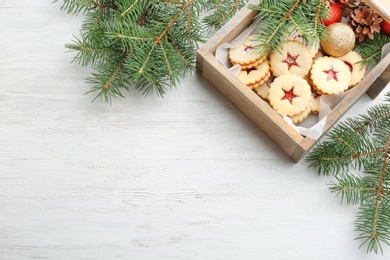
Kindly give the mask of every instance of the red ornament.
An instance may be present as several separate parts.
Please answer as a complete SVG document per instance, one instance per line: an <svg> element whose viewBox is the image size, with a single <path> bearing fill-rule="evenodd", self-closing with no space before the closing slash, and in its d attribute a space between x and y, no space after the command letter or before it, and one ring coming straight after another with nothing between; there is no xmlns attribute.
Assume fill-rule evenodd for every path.
<svg viewBox="0 0 390 260"><path fill-rule="evenodd" d="M390 23L389 23L385 20L383 18L383 20L380 25L381 25L381 29L382 33L383 33L388 36L390 36Z"/></svg>
<svg viewBox="0 0 390 260"><path fill-rule="evenodd" d="M327 13L327 18L321 20L321 23L327 26L331 24L340 22L342 18L342 10L341 6L337 3L329 2L329 7Z"/></svg>

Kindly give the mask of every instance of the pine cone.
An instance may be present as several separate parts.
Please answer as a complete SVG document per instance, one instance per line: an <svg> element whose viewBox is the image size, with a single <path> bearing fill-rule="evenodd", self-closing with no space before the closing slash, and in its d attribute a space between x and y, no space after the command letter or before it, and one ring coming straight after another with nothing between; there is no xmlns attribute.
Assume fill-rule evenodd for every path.
<svg viewBox="0 0 390 260"><path fill-rule="evenodd" d="M360 6L363 6L364 4L364 2L360 0L338 0L337 2L341 5L342 9L342 12L344 17L348 17L348 16L352 10Z"/></svg>
<svg viewBox="0 0 390 260"><path fill-rule="evenodd" d="M366 6L360 6L360 7L353 9L350 13L348 17L348 24L353 28L355 33L355 37L361 42L367 37L372 40L374 38L374 34L380 32L380 23L382 22L382 18L373 10Z"/></svg>

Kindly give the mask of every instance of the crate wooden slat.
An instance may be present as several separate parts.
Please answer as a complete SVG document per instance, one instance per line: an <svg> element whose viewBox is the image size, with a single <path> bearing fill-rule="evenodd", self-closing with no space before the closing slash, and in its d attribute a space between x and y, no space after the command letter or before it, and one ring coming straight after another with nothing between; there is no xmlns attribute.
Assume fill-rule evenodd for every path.
<svg viewBox="0 0 390 260"><path fill-rule="evenodd" d="M259 1L252 1L245 7L232 19L207 41L197 52L197 69L201 74L205 78L229 100L285 152L296 162L301 160L317 141L311 138L302 136L293 128L275 111L270 106L251 90L235 76L221 63L216 59L215 54L216 50L221 44L232 41L235 38L246 28L251 24L257 12L249 8L249 4L258 4ZM345 97L329 114L326 121L323 134L337 122L359 98L367 92L371 98L375 98L385 86L388 82L390 69L389 65L390 61L390 55L388 55L376 66L370 71L358 85L351 89ZM375 86L370 90L371 85Z"/></svg>

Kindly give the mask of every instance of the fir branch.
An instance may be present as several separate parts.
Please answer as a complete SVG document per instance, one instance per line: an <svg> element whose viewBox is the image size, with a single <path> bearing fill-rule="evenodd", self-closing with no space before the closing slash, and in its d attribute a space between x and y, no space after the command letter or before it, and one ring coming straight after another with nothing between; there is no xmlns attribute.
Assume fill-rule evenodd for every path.
<svg viewBox="0 0 390 260"><path fill-rule="evenodd" d="M155 47L158 45L155 43L154 42L149 52L144 61L144 62L140 68L138 72L140 75L144 74L146 65L147 65L155 49Z"/></svg>
<svg viewBox="0 0 390 260"><path fill-rule="evenodd" d="M120 55L121 51L122 50L118 49L110 48L104 45L98 46L93 43L90 43L84 36L81 40L75 37L75 40L71 43L65 45L69 50L73 51L77 51L77 55L74 57L73 62L77 62L83 66L88 66L95 67L113 57Z"/></svg>
<svg viewBox="0 0 390 260"><path fill-rule="evenodd" d="M359 248L365 245L367 246L367 252L372 252L376 253L380 252L383 253L382 243L390 246L389 242L390 238L388 231L390 228L390 219L389 217L390 207L387 202L380 201L376 201L372 204L367 204L363 205L359 208L359 212L355 224L356 228L355 230L361 234L355 239L364 240Z"/></svg>
<svg viewBox="0 0 390 260"><path fill-rule="evenodd" d="M133 1L135 2L133 3L123 11L120 15L120 16L124 16L131 11L138 2L138 0L135 0L137 1Z"/></svg>
<svg viewBox="0 0 390 260"><path fill-rule="evenodd" d="M77 38L70 44L66 44L67 49L78 52L73 61L77 62L84 66L90 66L97 71L87 80L93 85L90 92L97 91L102 100L110 101L113 96L122 96L121 90L132 86L146 94L155 91L162 96L169 87L173 87L188 73L195 71L196 51L199 43L204 41L204 28L201 17L205 11L209 11L216 7L217 1L201 0L64 0L61 9L75 15L82 13L86 16L81 28L81 37ZM248 1L228 0L230 1L220 1L215 18L219 19L218 25L222 25L226 21ZM120 58L129 51L128 57L124 60Z"/></svg>
<svg viewBox="0 0 390 260"><path fill-rule="evenodd" d="M93 100L93 101L100 97L100 99L105 101L111 103L112 97L118 97L116 96L124 97L121 91L121 89L129 90L128 89L130 83L127 77L126 73L123 72L123 67L128 56L128 53L125 53L121 58L113 59L99 65L96 69L97 73L92 73L92 77L87 78L87 81L94 86L86 93L99 92Z"/></svg>
<svg viewBox="0 0 390 260"><path fill-rule="evenodd" d="M374 147L372 141L372 135L378 132L379 129L385 132L390 130L390 106L387 104L379 104L368 109L366 115L361 115L353 119L349 118L344 121L339 123L337 127L328 132L327 135L331 140L325 141L321 145L313 147L313 152L306 159L311 162L310 167L317 169L319 173L326 175L334 175L343 170L347 170L351 167L357 167L363 165L361 159L385 152L383 147Z"/></svg>
<svg viewBox="0 0 390 260"><path fill-rule="evenodd" d="M226 22L232 18L236 11L241 9L243 6L249 2L249 0L224 0L226 1L216 0L218 1L212 0L214 1L208 1L212 3L210 8L207 10L212 11L212 14L206 16L204 19L205 24L209 27L215 28L218 29L222 27Z"/></svg>
<svg viewBox="0 0 390 260"><path fill-rule="evenodd" d="M324 0L319 0L317 10L315 14L315 16L313 20L314 22L314 29L317 30L318 30L320 23L320 22L322 16L321 7L323 7L323 1L326 1Z"/></svg>
<svg viewBox="0 0 390 260"><path fill-rule="evenodd" d="M101 1L95 0L64 0L64 2L61 8L61 10L67 10L67 14L77 15L82 12L86 13L90 11L95 8L104 9L112 9L116 8L116 5L114 4L115 0L99 0ZM54 0L55 3L59 0Z"/></svg>
<svg viewBox="0 0 390 260"><path fill-rule="evenodd" d="M390 204L389 200L390 184L390 165L389 161L390 149L390 92L385 95L384 102L368 108L366 114L347 119L337 125L325 135L328 139L317 144L307 156L306 161L310 163L309 167L314 168L319 174L335 176L336 181L331 183L330 190L338 195L349 204L361 204L355 224L355 230L360 233L357 238L363 241L361 246L365 245L368 252L383 252L382 244L390 245ZM348 171L351 169L357 169L364 173L363 177L354 175Z"/></svg>
<svg viewBox="0 0 390 260"><path fill-rule="evenodd" d="M363 59L360 63L361 64L365 66L370 66L368 65L375 66L381 59L382 53L382 49L385 44L390 43L390 37L383 34L384 33L378 33L372 40L367 38L363 42L357 41L355 45L354 50L360 53Z"/></svg>
<svg viewBox="0 0 390 260"><path fill-rule="evenodd" d="M103 85L102 87L103 91L107 91L107 89L111 87L112 83L114 80L118 75L121 69L122 68L126 58L127 58L128 54L127 51L123 56L121 60L111 75L108 79Z"/></svg>
<svg viewBox="0 0 390 260"><path fill-rule="evenodd" d="M371 179L353 175L349 174L341 174L338 176L336 176L336 182L332 182L330 187L330 191L337 194L335 196L341 196L341 203L345 200L347 204L351 204L364 203L369 201L376 196L376 187L373 187L372 184Z"/></svg>
<svg viewBox="0 0 390 260"><path fill-rule="evenodd" d="M102 38L101 31L98 30L100 30L104 21L109 20L113 18L115 14L112 9L111 9L98 8L93 11L87 12L85 15L85 19L82 25L81 30L81 31L85 37L95 37Z"/></svg>
<svg viewBox="0 0 390 260"><path fill-rule="evenodd" d="M264 45L269 46L271 41L272 41L277 33L287 20L288 19L293 19L291 16L291 15L294 10L298 5L301 1L302 0L296 0L296 1L293 5L285 14L277 25L277 26L274 31L270 36L263 44L266 44ZM296 24L298 23L294 22L295 25L298 25ZM301 31L303 30L298 30ZM254 9L256 9L255 7Z"/></svg>
<svg viewBox="0 0 390 260"><path fill-rule="evenodd" d="M176 50L180 57L183 62L187 68L192 66L193 62L193 61L189 60L191 59L190 54L189 56L187 52L187 55L183 52L182 51L176 44L175 42L170 42L170 43L175 50Z"/></svg>
<svg viewBox="0 0 390 260"><path fill-rule="evenodd" d="M84 28L86 29L90 29L92 31L97 30L95 29L99 26L98 25L102 18L103 14L103 9L99 9L98 13L97 14L91 27L89 28Z"/></svg>
<svg viewBox="0 0 390 260"><path fill-rule="evenodd" d="M258 12L256 18L260 19L258 26L258 28L262 33L257 36L255 40L258 44L255 48L259 55L265 55L272 51L280 51L280 42L287 41L292 34L297 34L304 38L308 45L311 46L319 43L319 39L323 37L324 25L320 23L320 19L323 19L326 15L326 1L322 0L313 0L311 1L301 0L281 1L269 0L262 0L259 5L254 5L250 7Z"/></svg>
<svg viewBox="0 0 390 260"><path fill-rule="evenodd" d="M215 8L215 13L213 18L216 19L217 19L217 14L221 6L221 0L218 0Z"/></svg>
<svg viewBox="0 0 390 260"><path fill-rule="evenodd" d="M239 5L241 1L240 0L236 0L235 4L219 19L223 21L227 19L227 17L229 17L234 11L235 10L239 8Z"/></svg>
<svg viewBox="0 0 390 260"><path fill-rule="evenodd" d="M389 151L390 143L390 133L389 133L384 151L383 152L383 161L382 168L380 172L380 176L379 183L377 191L377 195L376 200L379 201L381 200L382 196L382 192L384 187L384 183L386 175L386 171L387 161L389 157L389 155L390 149Z"/></svg>
<svg viewBox="0 0 390 260"><path fill-rule="evenodd" d="M191 5L193 0L188 0L183 6L179 12L177 12L177 13L164 29L161 33L161 34L157 36L154 40L155 45L156 44L160 43L161 40L172 27L173 25L178 19L182 13L182 12L188 8L190 8L190 4Z"/></svg>
<svg viewBox="0 0 390 260"><path fill-rule="evenodd" d="M354 133L357 133L368 127L373 127L373 124L381 123L383 118L384 120L385 118L385 122L387 121L386 118L387 120L390 116L390 111L387 112L386 109L389 107L385 106L378 105L377 107L373 107L372 109L367 112L373 115L369 118L354 130Z"/></svg>
<svg viewBox="0 0 390 260"><path fill-rule="evenodd" d="M166 63L169 75L171 79L172 80L173 80L172 75L173 75L172 66L171 67L169 59L167 53L168 52L166 52L163 44L160 45L164 56L164 61L165 59Z"/></svg>

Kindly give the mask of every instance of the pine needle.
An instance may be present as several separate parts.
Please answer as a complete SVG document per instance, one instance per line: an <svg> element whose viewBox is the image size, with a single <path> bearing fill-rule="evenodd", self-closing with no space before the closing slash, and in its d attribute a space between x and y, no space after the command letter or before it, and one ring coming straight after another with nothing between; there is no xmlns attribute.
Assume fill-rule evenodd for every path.
<svg viewBox="0 0 390 260"><path fill-rule="evenodd" d="M390 138L390 92L385 95L384 102L368 108L365 114L350 118L338 124L326 134L327 140L318 143L307 155L306 160L311 168L315 169L319 174L335 176L335 181L331 183L330 190L340 196L342 201L346 201L347 204L360 204L360 209L355 224L355 229L359 234L357 239L362 240L362 246L366 246L368 252L383 253L382 244L389 245L390 241ZM359 170L362 176L354 174L354 170Z"/></svg>

